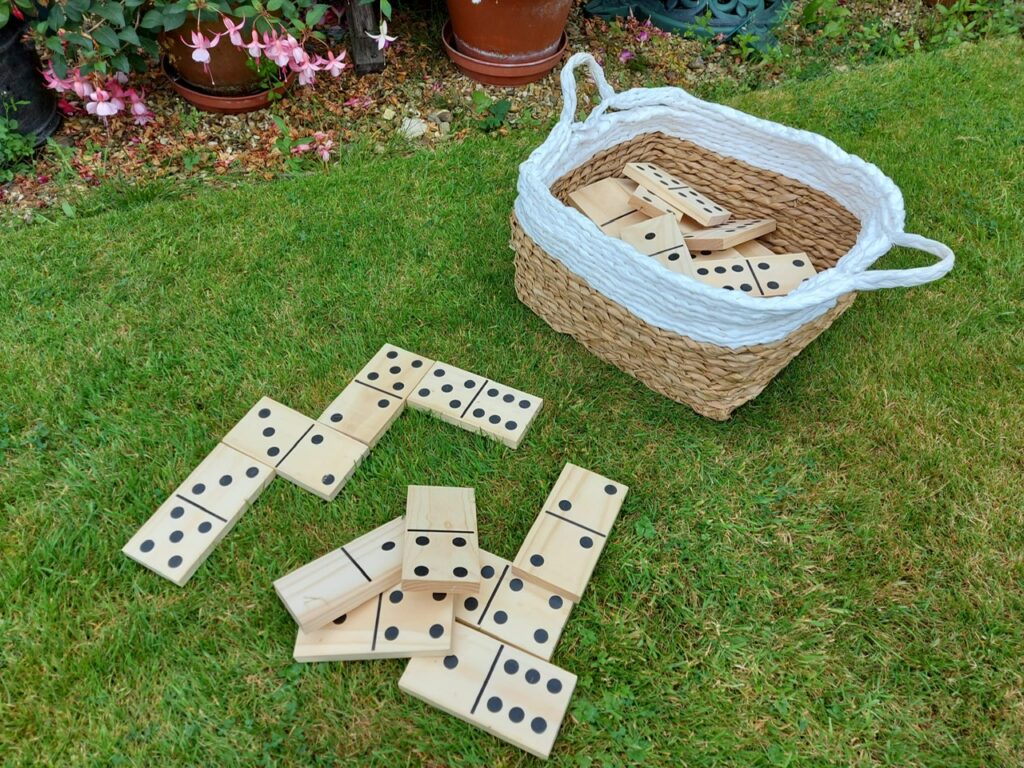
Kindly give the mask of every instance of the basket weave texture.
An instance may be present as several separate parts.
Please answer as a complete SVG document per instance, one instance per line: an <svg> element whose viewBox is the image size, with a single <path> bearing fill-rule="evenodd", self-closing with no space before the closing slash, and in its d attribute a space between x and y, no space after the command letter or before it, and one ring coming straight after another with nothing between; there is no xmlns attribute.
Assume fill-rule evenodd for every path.
<svg viewBox="0 0 1024 768"><path fill-rule="evenodd" d="M840 316L854 301L856 293L843 294L832 309L776 342L733 348L698 342L685 336L653 326L599 292L542 250L522 229L512 215L512 246L515 250L516 290L518 297L556 331L571 335L593 354L638 379L648 387L713 419L725 421L736 408L757 396L796 355ZM775 218L777 230L760 240L775 253L805 252L819 272L832 267L855 243L860 226L858 219L830 196L787 177L718 154L687 141L654 131L602 151L555 182L550 192L567 206L570 191L610 176L618 176L627 162L652 162L681 177L697 189L726 207L735 218Z"/></svg>

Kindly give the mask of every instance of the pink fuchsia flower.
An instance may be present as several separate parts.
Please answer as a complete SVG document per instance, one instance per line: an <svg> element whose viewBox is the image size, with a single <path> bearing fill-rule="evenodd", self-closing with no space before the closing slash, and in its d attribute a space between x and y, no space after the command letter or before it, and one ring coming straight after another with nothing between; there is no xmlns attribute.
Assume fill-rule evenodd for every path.
<svg viewBox="0 0 1024 768"><path fill-rule="evenodd" d="M386 20L381 20L379 33L375 35L367 31L366 35L377 42L378 50L384 50L393 42L398 38L395 36L389 36L387 33L388 29Z"/></svg>
<svg viewBox="0 0 1024 768"><path fill-rule="evenodd" d="M289 66L292 59L292 54L293 50L298 44L294 37L287 35L282 37L275 31L264 33L264 38L263 52L265 56L275 62L278 66L283 68Z"/></svg>
<svg viewBox="0 0 1024 768"><path fill-rule="evenodd" d="M52 64L49 64L46 69L41 72L44 79L44 83L46 87L58 93L68 92L71 88L70 80L59 78L54 71Z"/></svg>
<svg viewBox="0 0 1024 768"><path fill-rule="evenodd" d="M143 101L143 94L138 93L134 88L130 88L125 91L125 95L128 99L131 105L130 110L134 120L137 125L146 125L154 119L154 115Z"/></svg>
<svg viewBox="0 0 1024 768"><path fill-rule="evenodd" d="M96 89L89 95L89 100L86 104L86 111L90 114L103 118L114 116L124 108L124 103L122 99L103 89Z"/></svg>
<svg viewBox="0 0 1024 768"><path fill-rule="evenodd" d="M244 45L250 57L257 60L261 57L263 47L259 40L258 33L253 29L251 35L251 40Z"/></svg>
<svg viewBox="0 0 1024 768"><path fill-rule="evenodd" d="M299 155L304 154L312 150L312 144L307 142L303 142L295 145L291 148L291 155Z"/></svg>
<svg viewBox="0 0 1024 768"><path fill-rule="evenodd" d="M225 34L227 34L231 43L237 47L243 47L243 40L241 34L243 28L245 24L244 20L240 20L237 24L233 23L230 18L226 16L222 16L222 22L225 28Z"/></svg>
<svg viewBox="0 0 1024 768"><path fill-rule="evenodd" d="M338 77L347 66L346 58L347 52L343 49L336 57L332 52L328 51L326 58L317 56L317 63L320 70L328 72L334 77Z"/></svg>
<svg viewBox="0 0 1024 768"><path fill-rule="evenodd" d="M635 54L631 51L627 49L624 49L619 53L618 58L620 62L625 63L635 58Z"/></svg>
<svg viewBox="0 0 1024 768"><path fill-rule="evenodd" d="M319 68L315 61L304 55L304 60L302 64L292 64L291 68L298 74L298 81L300 85L309 85L314 82Z"/></svg>
<svg viewBox="0 0 1024 768"><path fill-rule="evenodd" d="M71 90L75 93L78 98L84 100L90 97L94 91L94 87L90 81L86 77L82 75L77 68L71 73L70 82Z"/></svg>
<svg viewBox="0 0 1024 768"><path fill-rule="evenodd" d="M201 32L197 30L191 32L191 45L182 36L181 40L186 46L193 49L191 56L193 60L204 65L208 69L208 65L211 59L210 50L220 42L221 34L216 35L211 39L208 38Z"/></svg>
<svg viewBox="0 0 1024 768"><path fill-rule="evenodd" d="M318 131L314 133L315 151L322 161L326 163L330 160L331 154L334 144L333 140L324 132Z"/></svg>

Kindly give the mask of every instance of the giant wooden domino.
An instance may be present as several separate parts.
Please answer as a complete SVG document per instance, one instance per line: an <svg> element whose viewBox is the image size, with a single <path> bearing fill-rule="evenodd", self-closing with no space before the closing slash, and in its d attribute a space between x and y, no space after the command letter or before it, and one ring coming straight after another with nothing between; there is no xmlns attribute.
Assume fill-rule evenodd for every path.
<svg viewBox="0 0 1024 768"><path fill-rule="evenodd" d="M223 444L219 444L157 510L121 550L127 556L179 586L183 586L242 515L252 501L273 479L275 470Z"/></svg>
<svg viewBox="0 0 1024 768"><path fill-rule="evenodd" d="M396 581L379 594L361 605L339 616L323 627L309 631L298 629L293 658L300 662L358 660L443 655L451 648L454 598L444 593L404 592Z"/></svg>
<svg viewBox="0 0 1024 768"><path fill-rule="evenodd" d="M333 500L369 450L367 445L340 433L326 428L309 418L265 396L247 413L223 439L224 443L276 469L278 474L328 501Z"/></svg>
<svg viewBox="0 0 1024 768"><path fill-rule="evenodd" d="M706 226L717 225L729 220L730 214L728 210L708 198L681 180L673 176L663 169L651 163L627 163L623 170L624 175L631 179L674 207L681 210L691 218Z"/></svg>
<svg viewBox="0 0 1024 768"><path fill-rule="evenodd" d="M402 590L463 593L477 593L480 586L480 557L477 535L475 496L472 488L421 486L408 486L406 525L401 583Z"/></svg>
<svg viewBox="0 0 1024 768"><path fill-rule="evenodd" d="M542 399L442 362L436 362L420 382L408 401L409 407L430 413L453 425L494 438L514 449L518 447L543 404Z"/></svg>
<svg viewBox="0 0 1024 768"><path fill-rule="evenodd" d="M398 683L401 690L544 759L549 756L577 682L576 676L534 656L461 624L456 624L452 631L453 641L449 654L439 658L413 658Z"/></svg>
<svg viewBox="0 0 1024 768"><path fill-rule="evenodd" d="M569 193L570 200L577 209L597 224L604 233L610 236L618 236L623 228L643 221L648 217L638 209L631 199L636 187L636 183L623 179L608 178Z"/></svg>
<svg viewBox="0 0 1024 768"><path fill-rule="evenodd" d="M525 579L511 572L512 563L487 551L481 551L481 589L479 595L457 596L455 604L455 616L457 620L546 660L550 660L574 604L530 579Z"/></svg>
<svg viewBox="0 0 1024 768"><path fill-rule="evenodd" d="M530 578L567 599L578 602L588 582L628 491L627 487L567 462L564 468L513 562L512 572L519 576Z"/></svg>
<svg viewBox="0 0 1024 768"><path fill-rule="evenodd" d="M273 585L281 601L300 628L307 631L319 628L364 603L398 581L402 565L402 539L405 532L404 518L397 518L276 580Z"/></svg>

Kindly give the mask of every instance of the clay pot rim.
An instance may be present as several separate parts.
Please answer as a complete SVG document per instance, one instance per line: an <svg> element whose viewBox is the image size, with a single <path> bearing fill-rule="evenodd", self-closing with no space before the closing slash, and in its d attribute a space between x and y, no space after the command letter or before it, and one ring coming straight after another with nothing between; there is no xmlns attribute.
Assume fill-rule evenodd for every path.
<svg viewBox="0 0 1024 768"><path fill-rule="evenodd" d="M508 86L521 85L536 81L552 70L564 54L568 44L567 35L563 29L558 46L555 52L543 58L532 61L511 63L500 63L483 60L472 56L456 48L450 20L447 20L442 31L442 42L447 54L459 69L472 78L488 84Z"/></svg>
<svg viewBox="0 0 1024 768"><path fill-rule="evenodd" d="M186 83L165 55L161 57L161 68L173 88L181 97L201 110L229 114L235 114L253 111L264 108L270 104L270 95L273 91L281 95L294 81L294 73L290 74L286 81L272 88L263 89L252 94L234 95L213 94Z"/></svg>

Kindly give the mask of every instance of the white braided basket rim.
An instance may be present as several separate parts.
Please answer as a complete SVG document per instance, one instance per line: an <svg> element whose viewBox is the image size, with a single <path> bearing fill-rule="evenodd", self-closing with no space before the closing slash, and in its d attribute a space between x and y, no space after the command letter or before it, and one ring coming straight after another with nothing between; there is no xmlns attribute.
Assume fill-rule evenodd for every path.
<svg viewBox="0 0 1024 768"><path fill-rule="evenodd" d="M650 324L698 341L733 348L777 341L831 309L839 297L852 291L919 285L942 277L953 267L954 255L944 244L904 232L904 202L899 188L875 166L846 152L823 136L755 117L726 106L703 101L678 88L635 89L615 94L591 54L577 53L568 60L561 75L564 102L561 118L547 138L520 167L515 213L524 231L546 252L595 289ZM655 131L689 141L718 153L788 177L830 195L859 219L861 226L856 243L832 268L821 272L784 297L762 298L716 288L668 270L619 239L603 235L594 223L550 194L551 184L605 149ZM936 263L914 269L872 270L867 269L894 245L920 249L938 257ZM575 67L587 64L601 94L601 103L583 122L575 122L576 96Z"/></svg>

